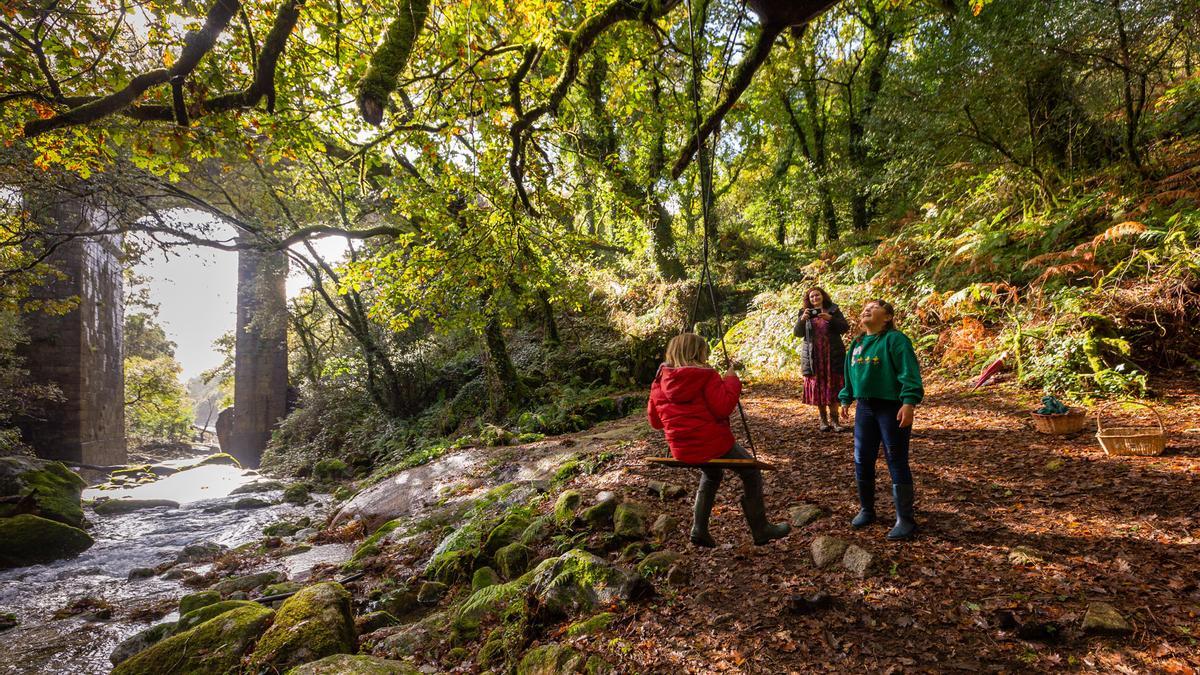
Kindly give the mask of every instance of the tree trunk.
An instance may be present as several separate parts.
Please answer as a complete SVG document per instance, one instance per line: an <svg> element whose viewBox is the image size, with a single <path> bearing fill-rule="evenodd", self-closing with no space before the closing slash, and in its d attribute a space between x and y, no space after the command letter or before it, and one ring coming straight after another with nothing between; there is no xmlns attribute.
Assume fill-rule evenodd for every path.
<svg viewBox="0 0 1200 675"><path fill-rule="evenodd" d="M483 336L485 371L489 401L488 418L495 420L502 419L509 411L513 402L519 399L522 387L515 368L511 360L499 321L492 317L486 325Z"/></svg>

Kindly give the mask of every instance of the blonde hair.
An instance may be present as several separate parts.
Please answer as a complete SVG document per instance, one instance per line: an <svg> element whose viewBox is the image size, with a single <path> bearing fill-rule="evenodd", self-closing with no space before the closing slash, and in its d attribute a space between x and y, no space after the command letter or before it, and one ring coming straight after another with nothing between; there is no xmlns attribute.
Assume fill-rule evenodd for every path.
<svg viewBox="0 0 1200 675"><path fill-rule="evenodd" d="M686 366L707 366L710 350L708 343L700 336L691 332L684 332L671 339L666 349L665 360L666 365L673 367Z"/></svg>

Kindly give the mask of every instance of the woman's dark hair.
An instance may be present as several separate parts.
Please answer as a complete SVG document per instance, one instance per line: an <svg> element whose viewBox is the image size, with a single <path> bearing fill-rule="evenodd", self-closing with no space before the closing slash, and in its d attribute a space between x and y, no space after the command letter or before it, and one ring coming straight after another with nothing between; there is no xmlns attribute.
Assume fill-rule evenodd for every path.
<svg viewBox="0 0 1200 675"><path fill-rule="evenodd" d="M820 292L822 299L822 308L832 306L832 301L828 293L822 287L811 287L804 293L803 300L803 306L805 309L812 308L816 308L811 305L809 297L813 290Z"/></svg>
<svg viewBox="0 0 1200 675"><path fill-rule="evenodd" d="M884 327L884 331L895 329L895 311L893 306L887 301L880 299L873 299L868 301L868 304L874 303L887 312L893 318L890 318Z"/></svg>

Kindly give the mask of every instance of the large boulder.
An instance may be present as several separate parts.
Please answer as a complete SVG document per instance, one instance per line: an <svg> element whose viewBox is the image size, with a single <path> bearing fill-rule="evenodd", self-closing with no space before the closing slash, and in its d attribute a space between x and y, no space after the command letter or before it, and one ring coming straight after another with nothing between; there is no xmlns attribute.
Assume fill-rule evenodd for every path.
<svg viewBox="0 0 1200 675"><path fill-rule="evenodd" d="M306 587L285 601L278 612L274 623L261 638L250 658L253 673L264 670L275 672L335 654L346 654L358 651L351 605L351 596L339 583L325 582Z"/></svg>
<svg viewBox="0 0 1200 675"><path fill-rule="evenodd" d="M417 675L422 672L409 663L366 655L337 654L298 667L288 671L286 675Z"/></svg>
<svg viewBox="0 0 1200 675"><path fill-rule="evenodd" d="M225 600L193 609L183 614L172 633L180 633L206 622L211 619L238 608L259 606L259 603L246 600Z"/></svg>
<svg viewBox="0 0 1200 675"><path fill-rule="evenodd" d="M24 514L35 515L76 527L82 527L84 522L80 496L86 482L62 463L18 456L0 457L0 518Z"/></svg>
<svg viewBox="0 0 1200 675"><path fill-rule="evenodd" d="M577 613L590 611L597 607L644 597L652 592L649 583L639 575L625 571L588 552L576 549L566 552L561 557L544 560L532 573L529 591L537 603L538 613L548 619L563 618Z"/></svg>
<svg viewBox="0 0 1200 675"><path fill-rule="evenodd" d="M173 633L176 626L176 622L166 622L148 628L119 643L110 656L110 662L115 666L123 662L134 655L145 650Z"/></svg>
<svg viewBox="0 0 1200 675"><path fill-rule="evenodd" d="M215 422L215 428L219 447L223 450L227 451L232 447L231 443L235 412L233 407L231 406L220 411Z"/></svg>
<svg viewBox="0 0 1200 675"><path fill-rule="evenodd" d="M271 622L276 612L261 606L246 606L224 613L187 631L182 632L160 641L116 666L112 675L161 675L165 673L188 673L194 675L224 675L230 672L240 672L242 658Z"/></svg>
<svg viewBox="0 0 1200 675"><path fill-rule="evenodd" d="M44 563L77 555L87 549L94 543L91 537L81 529L34 515L24 514L8 518L0 518L0 559L0 569L6 569Z"/></svg>
<svg viewBox="0 0 1200 675"><path fill-rule="evenodd" d="M506 517L488 533L483 545L483 552L487 555L493 555L502 548L518 541L530 523L529 518L519 513L513 513Z"/></svg>

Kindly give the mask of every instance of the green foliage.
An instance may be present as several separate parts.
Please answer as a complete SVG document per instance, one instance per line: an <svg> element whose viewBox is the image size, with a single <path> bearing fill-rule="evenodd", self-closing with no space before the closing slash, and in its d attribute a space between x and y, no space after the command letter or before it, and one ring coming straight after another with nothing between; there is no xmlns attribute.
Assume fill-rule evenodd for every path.
<svg viewBox="0 0 1200 675"><path fill-rule="evenodd" d="M178 380L181 367L171 356L163 356L153 359L134 356L125 359L126 433L133 443L157 441L182 441L189 437L193 420L193 411L186 391Z"/></svg>

